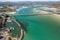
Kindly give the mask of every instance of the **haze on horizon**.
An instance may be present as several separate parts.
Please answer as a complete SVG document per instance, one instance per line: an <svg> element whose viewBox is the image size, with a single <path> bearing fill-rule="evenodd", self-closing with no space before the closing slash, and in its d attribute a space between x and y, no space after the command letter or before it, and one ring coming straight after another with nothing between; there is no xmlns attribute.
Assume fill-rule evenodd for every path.
<svg viewBox="0 0 60 40"><path fill-rule="evenodd" d="M12 2L23 1L60 1L60 0L0 0L0 2L4 2L8 1Z"/></svg>

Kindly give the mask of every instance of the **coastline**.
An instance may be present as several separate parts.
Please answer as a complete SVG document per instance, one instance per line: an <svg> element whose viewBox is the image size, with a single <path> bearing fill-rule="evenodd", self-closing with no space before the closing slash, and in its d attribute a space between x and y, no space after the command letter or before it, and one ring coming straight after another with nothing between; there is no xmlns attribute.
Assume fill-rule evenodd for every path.
<svg viewBox="0 0 60 40"><path fill-rule="evenodd" d="M5 14L15 14L17 12L8 12Z"/></svg>
<svg viewBox="0 0 60 40"><path fill-rule="evenodd" d="M33 13L34 12L41 14L47 14L52 12L48 12L41 10L33 9Z"/></svg>

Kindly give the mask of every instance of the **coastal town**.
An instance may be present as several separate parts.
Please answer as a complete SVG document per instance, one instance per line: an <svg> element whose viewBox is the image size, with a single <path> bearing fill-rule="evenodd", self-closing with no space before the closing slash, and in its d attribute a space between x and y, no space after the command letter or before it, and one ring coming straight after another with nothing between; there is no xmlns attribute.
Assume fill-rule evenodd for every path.
<svg viewBox="0 0 60 40"><path fill-rule="evenodd" d="M59 5L60 5L60 2L36 2L35 0L34 2L27 1L25 2L25 1L24 2L21 2L19 1L19 2L10 2L8 1L8 2L0 2L0 24L2 24L0 25L2 27L0 28L0 38L1 40L23 40L25 38L25 40L27 39L27 40L30 40L29 37L31 38L31 40L35 40L35 38L36 38L36 40L39 38L39 40L40 40L40 37L36 38L37 35L40 36L40 35L37 34L42 34L43 35L45 33L45 31L42 32L42 33L40 31L43 29L45 30L45 26L50 31L48 28L48 27L50 28L50 27L53 27L52 30L53 30L53 32L54 32L55 29L53 30L54 27L53 27L56 24L58 25L58 27L60 26L58 23L58 22L55 22L57 19L59 19L60 16L60 6ZM31 29L28 29L28 32L26 31L27 30L27 28L31 28ZM38 32L36 31L36 28L37 28ZM30 34L32 35L34 35L34 36L30 36ZM45 15L45 16L42 16L42 15ZM36 22L36 23L33 23L33 22ZM50 23L50 22L53 22L53 23ZM37 15L39 15L38 17ZM35 32L35 34L33 32ZM46 33L48 33L47 31ZM56 20L55 19L56 18ZM29 26L27 27L27 26ZM39 26L37 27L37 26ZM51 15L51 16L50 15ZM57 18L58 17L58 18ZM46 21L47 20L47 21ZM53 21L54 20L54 21ZM60 22L60 21L59 22ZM48 25L47 24L48 24ZM54 24L54 25L53 25ZM2 26L1 25L2 25ZM35 26L36 25L36 26ZM53 25L53 26L52 25ZM42 27L41 27L42 26ZM43 27L44 27L44 28ZM42 29L41 29L42 28ZM29 32L30 32L30 33ZM40 32L40 33L39 33ZM44 32L44 33L43 33ZM29 33L29 34L28 33ZM43 34L42 34L43 33ZM54 34L54 33L53 33ZM27 35L27 36L26 35ZM36 36L35 36L36 35ZM25 36L26 36L26 37ZM35 38L34 38L35 37ZM46 39L47 39L47 38Z"/></svg>
<svg viewBox="0 0 60 40"><path fill-rule="evenodd" d="M18 11L19 9L20 8L24 6L24 7L27 7L32 5L37 5L38 6L38 5L45 5L45 4L50 6L49 8L48 7L43 7L43 9L40 9L46 11L46 10L51 10L51 11L56 12L59 14L60 13L60 8L59 5L60 5L59 2L29 2L29 3L28 2L24 2L22 3L20 2L20 3L19 2L0 2L1 4L0 4L0 12L7 12L7 13L10 12L12 14L11 12L13 12L13 14ZM37 4L39 4L37 5ZM50 4L51 3L51 4Z"/></svg>

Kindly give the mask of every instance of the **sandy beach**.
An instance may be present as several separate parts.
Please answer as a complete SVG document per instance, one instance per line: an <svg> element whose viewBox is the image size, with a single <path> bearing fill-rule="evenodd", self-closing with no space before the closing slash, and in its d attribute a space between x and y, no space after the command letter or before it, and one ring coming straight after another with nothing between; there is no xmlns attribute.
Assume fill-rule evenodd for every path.
<svg viewBox="0 0 60 40"><path fill-rule="evenodd" d="M32 10L34 11L33 12L39 13L42 14L47 14L52 12L48 12L41 10L37 10L36 8Z"/></svg>
<svg viewBox="0 0 60 40"><path fill-rule="evenodd" d="M17 12L8 12L5 14L15 14Z"/></svg>

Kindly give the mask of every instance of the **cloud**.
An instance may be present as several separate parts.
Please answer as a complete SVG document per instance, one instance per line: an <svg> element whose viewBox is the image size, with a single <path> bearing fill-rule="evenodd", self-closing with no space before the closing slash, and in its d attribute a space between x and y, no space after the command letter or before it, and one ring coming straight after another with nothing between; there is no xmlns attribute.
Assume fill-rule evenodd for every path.
<svg viewBox="0 0 60 40"><path fill-rule="evenodd" d="M60 0L0 0L1 1L60 1Z"/></svg>

